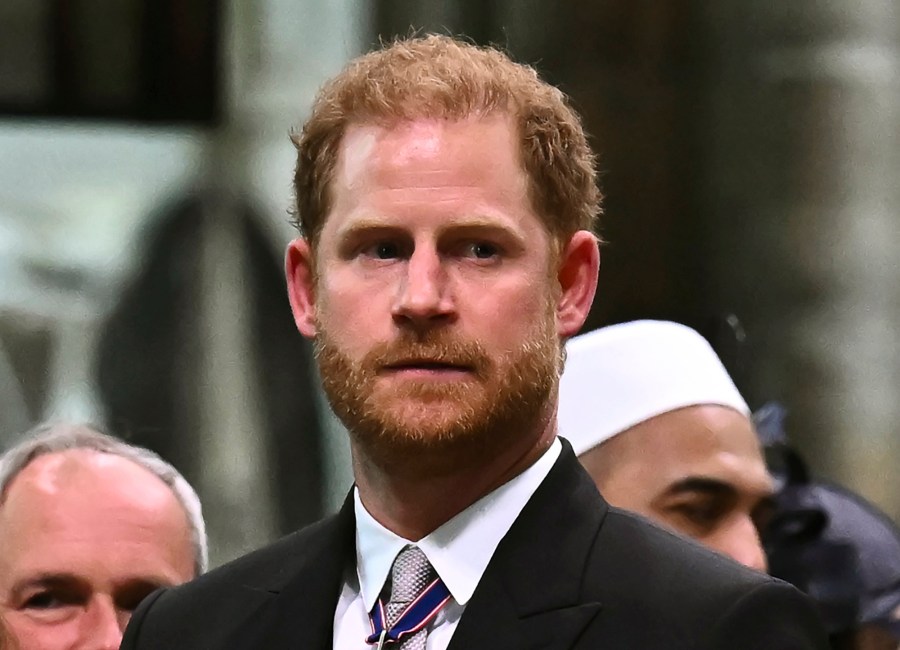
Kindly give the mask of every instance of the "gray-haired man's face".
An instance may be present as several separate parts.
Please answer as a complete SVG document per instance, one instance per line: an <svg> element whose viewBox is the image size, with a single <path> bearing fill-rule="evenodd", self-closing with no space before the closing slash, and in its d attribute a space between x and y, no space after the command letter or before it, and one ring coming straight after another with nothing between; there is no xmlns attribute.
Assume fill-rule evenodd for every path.
<svg viewBox="0 0 900 650"><path fill-rule="evenodd" d="M0 612L10 633L23 650L48 650L80 648L117 649L129 617L141 599L160 586L179 584L194 577L194 558L188 519L172 491L156 476L131 461L115 456L82 449L45 455L32 461L13 481L0 508Z"/></svg>

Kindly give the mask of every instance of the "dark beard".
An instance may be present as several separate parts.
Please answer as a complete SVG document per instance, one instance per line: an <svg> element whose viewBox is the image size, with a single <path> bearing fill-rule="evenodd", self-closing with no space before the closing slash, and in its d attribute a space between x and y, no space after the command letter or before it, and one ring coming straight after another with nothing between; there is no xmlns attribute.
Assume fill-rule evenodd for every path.
<svg viewBox="0 0 900 650"><path fill-rule="evenodd" d="M385 470L441 475L495 458L517 440L543 429L551 415L559 378L561 348L552 317L547 316L536 328L532 336L514 352L492 359L479 343L454 341L437 329L419 337L410 332L393 342L377 346L356 364L340 351L320 326L315 349L324 389L333 410L349 431L352 439L368 461ZM471 368L470 376L455 383L407 382L387 388L377 386L377 372L387 364L410 357L430 359L439 362Z"/></svg>

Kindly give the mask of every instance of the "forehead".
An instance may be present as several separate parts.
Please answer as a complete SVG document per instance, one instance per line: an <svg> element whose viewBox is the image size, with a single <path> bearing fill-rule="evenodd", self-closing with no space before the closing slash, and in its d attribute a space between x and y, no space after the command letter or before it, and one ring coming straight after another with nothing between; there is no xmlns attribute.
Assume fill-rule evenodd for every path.
<svg viewBox="0 0 900 650"><path fill-rule="evenodd" d="M627 449L624 458L623 469L640 475L636 482L651 491L662 492L674 483L696 477L710 478L732 486L740 492L767 495L772 491L772 481L767 471L758 440L749 418L730 408L714 405L696 405L662 414L639 424L620 435Z"/></svg>
<svg viewBox="0 0 900 650"><path fill-rule="evenodd" d="M121 457L83 450L50 454L36 458L11 482L0 510L0 583L23 572L52 573L62 572L114 579L114 573L179 573L186 563L193 564L188 519L173 493L160 479L144 468Z"/></svg>
<svg viewBox="0 0 900 650"><path fill-rule="evenodd" d="M417 189L445 189L449 186L468 186L484 188L501 185L504 190L520 194L525 191L526 179L520 159L515 126L511 116L500 113L454 120L427 118L383 124L352 124L348 128L340 144L336 177L336 189L364 190Z"/></svg>

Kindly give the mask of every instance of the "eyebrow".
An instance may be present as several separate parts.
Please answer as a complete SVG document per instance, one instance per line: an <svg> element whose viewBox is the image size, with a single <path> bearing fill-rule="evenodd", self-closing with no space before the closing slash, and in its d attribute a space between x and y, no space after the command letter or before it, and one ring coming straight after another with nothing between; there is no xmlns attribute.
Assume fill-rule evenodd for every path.
<svg viewBox="0 0 900 650"><path fill-rule="evenodd" d="M374 218L365 218L351 223L337 232L338 239L344 239L354 236L361 232L380 231L399 231L402 229L394 224L385 222Z"/></svg>
<svg viewBox="0 0 900 650"><path fill-rule="evenodd" d="M717 479L699 476L686 478L672 484L665 492L665 496L677 496L689 493L701 493L712 497L729 498L737 498L739 494L737 489L732 485ZM760 508L775 508L775 499L773 494L758 495L758 499L754 507L754 511Z"/></svg>
<svg viewBox="0 0 900 650"><path fill-rule="evenodd" d="M439 228L442 232L462 230L470 230L474 232L493 231L512 234L517 232L505 223L500 223L486 216L474 215L469 217L456 220ZM406 225L396 223L391 219L382 219L375 217L363 217L348 224L336 234L342 239L357 232L380 231L406 231Z"/></svg>
<svg viewBox="0 0 900 650"><path fill-rule="evenodd" d="M17 594L29 588L51 588L83 584L88 584L85 580L77 575L66 573L47 573L20 579L11 586L10 593ZM128 577L115 583L117 588L139 585L156 586L170 586L175 584L166 577L160 576L137 575Z"/></svg>
<svg viewBox="0 0 900 650"><path fill-rule="evenodd" d="M14 583L9 592L13 594L18 594L27 589L36 587L45 588L50 588L81 583L84 581L72 574L62 573L47 573L23 578Z"/></svg>
<svg viewBox="0 0 900 650"><path fill-rule="evenodd" d="M697 492L707 494L711 496L734 497L738 495L737 489L733 486L720 480L706 477L690 477L677 481L667 488L666 494L673 496L691 492Z"/></svg>

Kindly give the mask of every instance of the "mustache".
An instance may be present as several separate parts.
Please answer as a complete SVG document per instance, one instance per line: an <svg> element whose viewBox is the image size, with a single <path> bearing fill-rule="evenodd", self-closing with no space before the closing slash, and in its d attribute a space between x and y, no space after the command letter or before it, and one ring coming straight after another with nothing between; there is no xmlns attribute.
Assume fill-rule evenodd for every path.
<svg viewBox="0 0 900 650"><path fill-rule="evenodd" d="M370 371L377 372L381 369L409 365L440 365L464 368L474 371L478 376L487 373L492 365L491 358L479 343L471 341L464 341L444 335L432 333L424 339L417 337L405 337L392 341L379 344L369 351L364 358L362 365Z"/></svg>

